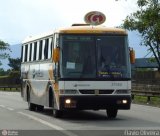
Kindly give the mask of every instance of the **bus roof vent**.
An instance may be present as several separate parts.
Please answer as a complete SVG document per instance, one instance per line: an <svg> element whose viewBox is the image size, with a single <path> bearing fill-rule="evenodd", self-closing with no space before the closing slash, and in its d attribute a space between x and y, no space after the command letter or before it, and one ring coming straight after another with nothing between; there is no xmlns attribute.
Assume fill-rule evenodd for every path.
<svg viewBox="0 0 160 136"><path fill-rule="evenodd" d="M72 26L90 26L90 24L83 24L77 23L79 24L72 24Z"/></svg>

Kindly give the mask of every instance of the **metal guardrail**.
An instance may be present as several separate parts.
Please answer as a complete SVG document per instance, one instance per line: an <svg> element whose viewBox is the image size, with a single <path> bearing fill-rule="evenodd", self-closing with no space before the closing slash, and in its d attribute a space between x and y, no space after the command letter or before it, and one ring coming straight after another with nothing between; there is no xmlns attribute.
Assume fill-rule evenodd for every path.
<svg viewBox="0 0 160 136"><path fill-rule="evenodd" d="M148 104L151 100L151 97L160 97L160 85L152 85L136 84L132 84L132 100L134 100L134 96L146 96L147 98L147 102ZM7 90L11 91L13 90L20 91L21 87L20 85L7 85L3 86L0 86L0 89L3 89L5 91L9 91Z"/></svg>
<svg viewBox="0 0 160 136"><path fill-rule="evenodd" d="M20 91L21 86L19 85L3 85L5 86L0 86L0 90L4 89L2 90L7 91L9 90L10 91L14 90L19 91Z"/></svg>
<svg viewBox="0 0 160 136"><path fill-rule="evenodd" d="M135 95L140 96L146 96L147 98L147 103L149 103L151 101L151 97L160 97L160 85L146 85L142 84L144 85L140 84L133 84L132 87L132 100L134 100L134 97Z"/></svg>

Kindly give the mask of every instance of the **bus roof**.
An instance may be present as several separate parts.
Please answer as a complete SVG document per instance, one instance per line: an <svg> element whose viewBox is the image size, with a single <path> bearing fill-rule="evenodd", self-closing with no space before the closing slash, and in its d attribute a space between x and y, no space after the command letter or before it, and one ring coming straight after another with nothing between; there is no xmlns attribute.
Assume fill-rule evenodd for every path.
<svg viewBox="0 0 160 136"><path fill-rule="evenodd" d="M43 33L35 36L29 36L25 38L22 42L22 44L27 43L33 41L35 41L39 39L43 39L44 37L48 37L54 34L54 31L50 31L50 32Z"/></svg>
<svg viewBox="0 0 160 136"><path fill-rule="evenodd" d="M24 44L22 43L27 43L33 41L35 41L39 39L43 39L44 37L48 37L54 34L54 33L67 34L112 34L127 35L127 33L124 29L116 28L108 28L104 26L71 26L73 27L63 28L57 29L56 31L52 31L45 33L35 36L30 36L24 39L25 40L21 43Z"/></svg>
<svg viewBox="0 0 160 136"><path fill-rule="evenodd" d="M59 29L58 28L57 33L62 33L67 34L65 33L72 34L106 34L104 33L113 34L119 34L126 35L127 33L124 29L116 28L108 28L104 26L73 26L71 27Z"/></svg>

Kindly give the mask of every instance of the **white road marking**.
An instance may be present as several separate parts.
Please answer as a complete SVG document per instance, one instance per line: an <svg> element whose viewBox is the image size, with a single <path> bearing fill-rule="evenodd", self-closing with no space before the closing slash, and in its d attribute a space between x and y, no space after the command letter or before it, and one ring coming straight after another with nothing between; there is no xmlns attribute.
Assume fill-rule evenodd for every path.
<svg viewBox="0 0 160 136"><path fill-rule="evenodd" d="M13 95L13 92L9 92L5 91L7 92L0 92L1 95L6 95L10 96Z"/></svg>
<svg viewBox="0 0 160 136"><path fill-rule="evenodd" d="M0 105L0 107L5 108L5 106L4 105Z"/></svg>
<svg viewBox="0 0 160 136"><path fill-rule="evenodd" d="M15 92L5 91L1 91L0 89L0 94L3 95L11 95L9 96L14 95L19 95L21 93L19 92Z"/></svg>
<svg viewBox="0 0 160 136"><path fill-rule="evenodd" d="M15 110L14 109L9 107L3 106L5 105L0 105L0 107L5 108L11 111Z"/></svg>
<svg viewBox="0 0 160 136"><path fill-rule="evenodd" d="M73 133L68 131L61 127L57 125L52 124L46 121L31 115L27 114L23 112L16 112L27 117L41 123L52 128L56 130L63 130L61 131L60 132L68 136L77 136L77 135Z"/></svg>
<svg viewBox="0 0 160 136"><path fill-rule="evenodd" d="M7 108L8 110L13 111L15 109L8 107Z"/></svg>

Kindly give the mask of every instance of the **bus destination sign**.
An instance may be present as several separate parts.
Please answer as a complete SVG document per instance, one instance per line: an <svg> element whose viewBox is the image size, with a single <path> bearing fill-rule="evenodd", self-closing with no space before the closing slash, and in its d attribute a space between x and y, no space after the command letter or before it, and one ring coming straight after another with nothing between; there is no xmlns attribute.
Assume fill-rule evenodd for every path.
<svg viewBox="0 0 160 136"><path fill-rule="evenodd" d="M106 19L105 15L102 13L98 11L92 11L88 13L87 13L84 18L84 19L87 24L95 25L99 25L104 23Z"/></svg>

